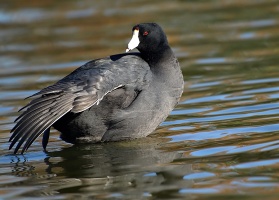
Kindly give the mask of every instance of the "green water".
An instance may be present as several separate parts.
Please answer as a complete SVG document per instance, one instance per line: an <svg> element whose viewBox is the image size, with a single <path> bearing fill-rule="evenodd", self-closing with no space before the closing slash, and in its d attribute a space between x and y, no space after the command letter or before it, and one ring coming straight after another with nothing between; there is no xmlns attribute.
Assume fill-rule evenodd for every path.
<svg viewBox="0 0 279 200"><path fill-rule="evenodd" d="M146 1L142 0L128 1L91 1L87 0L75 1L66 0L30 1L1 0L0 7L0 199L7 199L186 199L219 200L238 199L277 200L279 196L279 69L279 2L270 0L222 1ZM132 26L141 22L157 22L163 27L168 36L169 41L180 62L185 81L185 90L180 103L167 119L150 137L128 142L73 146L60 140L58 131L52 130L47 154L41 150L41 137L36 141L25 155L14 155L8 150L10 130L14 125L13 121L18 115L17 110L28 102L24 98L53 83L68 74L75 68L92 59L124 52L130 39Z"/></svg>

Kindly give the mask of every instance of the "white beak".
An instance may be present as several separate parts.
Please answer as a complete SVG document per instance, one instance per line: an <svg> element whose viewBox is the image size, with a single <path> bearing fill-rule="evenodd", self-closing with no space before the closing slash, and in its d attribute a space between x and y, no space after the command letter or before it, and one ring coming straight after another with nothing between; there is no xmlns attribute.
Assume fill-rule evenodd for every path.
<svg viewBox="0 0 279 200"><path fill-rule="evenodd" d="M133 34L132 38L128 44L128 49L127 47L126 52L128 52L132 50L138 46L140 42L139 39L138 34L139 36L139 30L135 29L133 33Z"/></svg>

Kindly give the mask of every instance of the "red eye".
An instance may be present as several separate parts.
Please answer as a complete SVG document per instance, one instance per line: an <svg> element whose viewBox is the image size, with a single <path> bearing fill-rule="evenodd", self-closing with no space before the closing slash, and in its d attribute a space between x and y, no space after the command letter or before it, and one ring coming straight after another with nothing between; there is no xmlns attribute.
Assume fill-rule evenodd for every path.
<svg viewBox="0 0 279 200"><path fill-rule="evenodd" d="M146 31L142 34L145 36L148 35L148 31Z"/></svg>

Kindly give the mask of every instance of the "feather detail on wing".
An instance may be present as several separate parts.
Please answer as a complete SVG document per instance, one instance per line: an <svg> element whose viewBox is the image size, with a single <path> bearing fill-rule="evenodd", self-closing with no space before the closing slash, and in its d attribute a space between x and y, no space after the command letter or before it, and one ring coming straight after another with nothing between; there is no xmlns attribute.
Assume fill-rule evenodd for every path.
<svg viewBox="0 0 279 200"><path fill-rule="evenodd" d="M13 133L10 139L11 143L10 146L10 150L14 146L17 141L19 141L14 151L16 153L23 143L26 142L22 149L22 153L28 149L28 148L37 137L54 123L59 119L66 113L70 111L73 107L72 103L74 99L73 95L65 94L58 97L56 94L54 98L45 97L49 100L45 100L43 96L38 99L35 99L28 104L27 107L28 109L18 117L16 121L18 121L16 125L12 130Z"/></svg>
<svg viewBox="0 0 279 200"><path fill-rule="evenodd" d="M14 153L16 153L23 144L25 142L21 152L22 153L27 150L37 137L39 137L45 130L50 128L50 126L58 120L68 112L78 113L83 111L89 108L94 105L99 103L106 94L113 90L109 91L99 98L97 97L96 93L89 95L78 96L78 94L67 93L51 94L44 95L38 98L33 100L26 106L27 110L22 113L15 121L17 123L11 131L13 133L10 139L11 143L9 149L11 149L15 144L18 140ZM115 89L120 87L121 85L119 87L115 87Z"/></svg>
<svg viewBox="0 0 279 200"><path fill-rule="evenodd" d="M34 98L30 103L23 107L20 111L25 110L15 121L17 123L11 131L12 135L10 138L11 143L9 149L11 149L17 143L14 152L15 154L23 144L22 153L27 150L34 141L37 138L45 131L50 128L53 124L68 112L79 113L95 105L98 105L105 95L114 90L120 87L135 83L137 80L140 83L145 82L145 74L138 73L140 70L147 69L148 65L139 66L137 62L141 59L137 56L125 56L121 62L122 57L115 61L109 58L106 58L89 62L74 71L70 74L53 85L45 88L30 97ZM44 149L47 143L46 138L43 142ZM130 64L125 64L127 59L129 59ZM131 58L134 58L134 63L131 63ZM128 75L125 70L129 71Z"/></svg>

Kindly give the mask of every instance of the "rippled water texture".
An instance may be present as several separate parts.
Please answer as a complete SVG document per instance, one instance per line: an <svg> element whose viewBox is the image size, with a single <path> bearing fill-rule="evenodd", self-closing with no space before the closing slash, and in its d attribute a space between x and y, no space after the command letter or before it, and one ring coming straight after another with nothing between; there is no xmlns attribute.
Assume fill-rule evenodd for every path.
<svg viewBox="0 0 279 200"><path fill-rule="evenodd" d="M138 1L91 1L87 0L73 1L67 0L29 1L1 0L0 5L0 152L0 198L51 199L185 199L253 199L277 200L279 195L279 100L279 2L270 0L222 1ZM42 151L41 138L37 140L25 155L12 155L8 148L8 140L14 119L18 116L17 110L28 102L24 98L53 83L87 61L108 55L124 52L131 35L131 27L138 22L158 22L165 30L182 67L185 81L185 90L180 103L165 122L150 137L128 142L73 146L60 140L58 131L52 130L47 154Z"/></svg>

